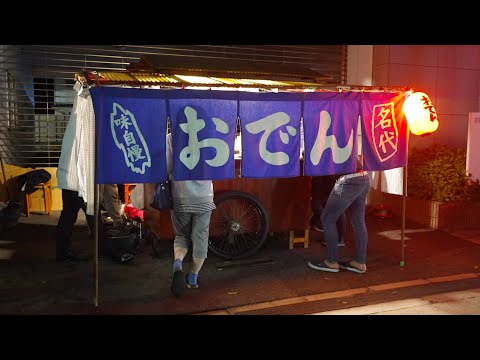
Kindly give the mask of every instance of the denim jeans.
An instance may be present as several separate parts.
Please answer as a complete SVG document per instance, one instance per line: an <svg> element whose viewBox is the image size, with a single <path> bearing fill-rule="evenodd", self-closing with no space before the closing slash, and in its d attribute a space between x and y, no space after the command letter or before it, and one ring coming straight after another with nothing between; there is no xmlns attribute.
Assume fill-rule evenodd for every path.
<svg viewBox="0 0 480 360"><path fill-rule="evenodd" d="M365 264L368 240L368 235L365 220L365 213L366 201L370 186L370 181L368 175L365 175L341 180L337 180L330 194L321 217L327 248L327 260L331 263L338 263L338 236L336 223L339 218L348 208L356 246L356 255L354 260L361 264Z"/></svg>
<svg viewBox="0 0 480 360"><path fill-rule="evenodd" d="M313 214L310 220L310 224L312 227L315 226L323 229L321 222L321 216L331 191L335 184L335 177L326 175L327 176L317 176L312 178L312 194L311 205ZM346 217L344 213L337 219L337 227L339 242L343 244L345 239L346 225Z"/></svg>
<svg viewBox="0 0 480 360"><path fill-rule="evenodd" d="M338 242L341 243L345 243L346 223L346 217L345 213L342 213L338 219L336 223L336 225L338 236ZM316 226L316 219L321 222L321 216L324 210L323 206L318 205L317 211L319 212L312 217L313 224ZM323 231L323 226L321 226L321 227Z"/></svg>

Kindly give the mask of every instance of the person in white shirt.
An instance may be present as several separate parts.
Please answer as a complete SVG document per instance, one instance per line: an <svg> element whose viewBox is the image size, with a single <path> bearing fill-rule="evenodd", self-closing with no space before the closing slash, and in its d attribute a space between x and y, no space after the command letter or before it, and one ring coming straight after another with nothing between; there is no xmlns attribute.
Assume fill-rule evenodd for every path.
<svg viewBox="0 0 480 360"><path fill-rule="evenodd" d="M90 234L94 235L94 190L95 138L95 118L92 100L85 79L76 75L73 88L76 93L72 110L62 143L61 154L57 171L58 186L62 191L62 198L63 206L57 226L56 247L56 261L62 261L69 260L73 261L88 260L90 257L80 256L71 248L71 239L73 227L76 222L80 208L85 212ZM98 230L100 237L103 233L103 228ZM99 228L104 224L99 221Z"/></svg>

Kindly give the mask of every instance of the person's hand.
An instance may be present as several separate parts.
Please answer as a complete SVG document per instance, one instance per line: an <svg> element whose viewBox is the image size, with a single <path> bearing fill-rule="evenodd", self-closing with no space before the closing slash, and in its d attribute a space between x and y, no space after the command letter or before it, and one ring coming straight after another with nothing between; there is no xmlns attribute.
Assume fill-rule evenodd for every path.
<svg viewBox="0 0 480 360"><path fill-rule="evenodd" d="M77 73L76 73L73 80L78 81L82 83L82 85L86 83L86 79L85 76L81 75Z"/></svg>

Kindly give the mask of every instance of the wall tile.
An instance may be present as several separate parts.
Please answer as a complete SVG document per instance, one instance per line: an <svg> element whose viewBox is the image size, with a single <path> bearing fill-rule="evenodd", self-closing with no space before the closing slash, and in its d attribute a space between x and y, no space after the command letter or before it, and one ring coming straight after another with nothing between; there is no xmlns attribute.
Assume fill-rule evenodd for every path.
<svg viewBox="0 0 480 360"><path fill-rule="evenodd" d="M373 45L349 45L348 47L347 80L347 84L353 85L357 85L370 86L372 82L372 61Z"/></svg>
<svg viewBox="0 0 480 360"><path fill-rule="evenodd" d="M461 69L472 70L480 70L480 45L443 45L439 47L439 67L444 67Z"/></svg>
<svg viewBox="0 0 480 360"><path fill-rule="evenodd" d="M390 46L388 45L375 45L373 49L373 64L374 68L376 66L388 64L389 60L389 50Z"/></svg>
<svg viewBox="0 0 480 360"><path fill-rule="evenodd" d="M372 78L372 84L375 86L386 86L388 83L388 74L389 66L388 64L384 64L382 65L376 65L373 67Z"/></svg>
<svg viewBox="0 0 480 360"><path fill-rule="evenodd" d="M390 48L390 57L389 62L392 64L412 65L427 66L438 66L438 52L439 54L438 46L428 45L391 45Z"/></svg>
<svg viewBox="0 0 480 360"><path fill-rule="evenodd" d="M468 114L468 112L475 112L479 111L479 89L480 71L444 68L438 68L438 97L434 103L439 113L452 115L459 114Z"/></svg>
<svg viewBox="0 0 480 360"><path fill-rule="evenodd" d="M437 67L432 67L420 66L406 65L390 64L389 69L389 86L402 86L411 87L415 90L424 92L428 94L431 100L435 103L437 83Z"/></svg>
<svg viewBox="0 0 480 360"><path fill-rule="evenodd" d="M468 126L468 115L446 115L438 114L439 123L439 127L436 132L428 136L433 136L433 140L437 143L446 144L447 146L456 147L466 148L467 144ZM416 136L410 136L410 140L411 139ZM423 137L416 137L421 139Z"/></svg>

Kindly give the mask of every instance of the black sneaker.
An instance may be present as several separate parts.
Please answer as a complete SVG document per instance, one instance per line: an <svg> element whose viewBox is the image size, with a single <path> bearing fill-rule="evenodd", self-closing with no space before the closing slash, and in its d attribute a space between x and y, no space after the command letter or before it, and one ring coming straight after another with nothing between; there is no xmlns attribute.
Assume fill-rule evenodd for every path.
<svg viewBox="0 0 480 360"><path fill-rule="evenodd" d="M186 284L183 271L181 270L176 270L173 275L171 287L171 291L174 295L178 297L184 294L186 288Z"/></svg>

